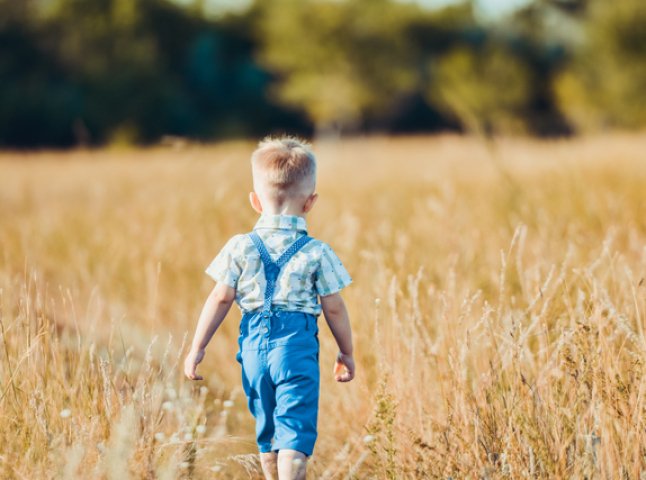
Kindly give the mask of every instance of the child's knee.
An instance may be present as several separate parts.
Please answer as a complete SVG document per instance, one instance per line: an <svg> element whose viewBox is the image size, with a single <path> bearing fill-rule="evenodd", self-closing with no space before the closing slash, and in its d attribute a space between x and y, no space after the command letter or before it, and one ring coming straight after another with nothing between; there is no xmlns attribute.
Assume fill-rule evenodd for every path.
<svg viewBox="0 0 646 480"><path fill-rule="evenodd" d="M275 452L265 452L260 454L260 460L262 469L266 479L271 479L273 480L278 478L277 453Z"/></svg>
<svg viewBox="0 0 646 480"><path fill-rule="evenodd" d="M306 466L308 457L301 451L290 449L280 449L278 456L278 468L279 474L287 478L300 479L305 478Z"/></svg>
<svg viewBox="0 0 646 480"><path fill-rule="evenodd" d="M260 453L260 460L263 467L275 468L277 464L277 453L275 452L262 452L264 453Z"/></svg>

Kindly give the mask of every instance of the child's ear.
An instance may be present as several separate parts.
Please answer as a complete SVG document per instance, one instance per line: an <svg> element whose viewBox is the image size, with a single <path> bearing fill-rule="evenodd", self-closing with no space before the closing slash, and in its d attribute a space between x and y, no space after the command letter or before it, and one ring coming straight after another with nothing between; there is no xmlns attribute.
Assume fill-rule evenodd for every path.
<svg viewBox="0 0 646 480"><path fill-rule="evenodd" d="M318 198L318 194L316 193L312 193L306 200L303 207L303 213L307 213L312 209Z"/></svg>
<svg viewBox="0 0 646 480"><path fill-rule="evenodd" d="M263 209L259 198L256 192L252 191L249 195L249 200L252 207L257 213L261 214Z"/></svg>

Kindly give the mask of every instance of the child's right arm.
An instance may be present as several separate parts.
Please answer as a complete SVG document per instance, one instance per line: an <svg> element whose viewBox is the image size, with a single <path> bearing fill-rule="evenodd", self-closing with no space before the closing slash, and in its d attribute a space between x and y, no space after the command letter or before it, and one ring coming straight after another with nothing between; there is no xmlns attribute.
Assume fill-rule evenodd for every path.
<svg viewBox="0 0 646 480"><path fill-rule="evenodd" d="M222 322L227 314L235 299L236 293L235 289L223 283L217 283L209 295L204 305L199 317L191 349L187 355L184 364L184 373L189 379L196 380L203 380L202 376L196 375L196 371L197 365L203 360L205 349L211 338Z"/></svg>
<svg viewBox="0 0 646 480"><path fill-rule="evenodd" d="M322 309L327 323L337 343L339 350L334 369L335 379L340 382L347 382L353 380L355 373L355 365L353 357L353 349L351 328L346 307L340 293L333 294L320 297Z"/></svg>

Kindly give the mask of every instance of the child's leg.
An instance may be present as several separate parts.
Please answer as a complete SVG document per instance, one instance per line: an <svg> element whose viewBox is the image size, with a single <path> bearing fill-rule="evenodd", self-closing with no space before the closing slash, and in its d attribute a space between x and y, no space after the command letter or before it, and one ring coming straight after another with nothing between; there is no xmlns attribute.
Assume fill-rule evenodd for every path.
<svg viewBox="0 0 646 480"><path fill-rule="evenodd" d="M306 466L307 458L305 454L296 450L286 449L281 449L278 454L278 476L279 480L305 480L306 476Z"/></svg>
<svg viewBox="0 0 646 480"><path fill-rule="evenodd" d="M242 382L244 391L248 401L248 407L256 422L256 439L260 453L272 453L272 441L275 431L274 419L275 401L275 388L270 378L266 360L266 352L256 351L243 351L240 356L242 367Z"/></svg>
<svg viewBox="0 0 646 480"><path fill-rule="evenodd" d="M278 480L277 461L277 452L267 452L265 453L260 453L260 457L262 469L266 480Z"/></svg>
<svg viewBox="0 0 646 480"><path fill-rule="evenodd" d="M308 455L312 454L317 436L317 426L319 387L319 371L317 359L317 352L297 347L290 348L276 348L270 351L270 368L275 386L275 395L276 405L273 418L275 432L272 445L272 450L295 450Z"/></svg>

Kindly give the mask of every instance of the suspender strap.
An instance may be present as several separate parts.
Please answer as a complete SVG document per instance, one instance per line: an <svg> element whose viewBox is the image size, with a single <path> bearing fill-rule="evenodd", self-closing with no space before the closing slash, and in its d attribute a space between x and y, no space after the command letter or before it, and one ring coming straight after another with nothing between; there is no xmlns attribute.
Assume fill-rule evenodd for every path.
<svg viewBox="0 0 646 480"><path fill-rule="evenodd" d="M261 260L263 264L266 282L266 286L264 294L263 317L268 318L271 314L271 305L277 279L282 268L300 249L312 239L310 236L304 235L297 239L293 244L288 247L284 253L280 256L278 260L274 262L261 239L257 233L254 231L248 234L249 237L259 252Z"/></svg>

